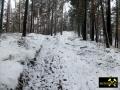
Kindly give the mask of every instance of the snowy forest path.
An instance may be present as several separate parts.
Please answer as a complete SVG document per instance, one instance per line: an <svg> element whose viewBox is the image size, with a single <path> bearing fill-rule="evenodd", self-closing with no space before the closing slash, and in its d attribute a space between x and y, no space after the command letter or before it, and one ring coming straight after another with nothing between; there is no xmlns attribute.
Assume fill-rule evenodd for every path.
<svg viewBox="0 0 120 90"><path fill-rule="evenodd" d="M115 72L115 69L111 67L112 65L111 63L110 65L106 64L110 61L114 60L109 58L111 58L108 54L108 57L106 58L110 59L110 60L102 62L101 58L104 57L103 51L99 50L101 49L96 48L96 44L80 40L80 39L72 36L74 35L69 33L62 37L58 36L52 37L47 37L43 40L42 45L43 46L39 55L37 59L36 64L34 67L29 68L29 77L30 79L27 86L23 88L25 89L23 90L104 90L104 87L103 89L99 89L98 84L98 80L100 76L109 76ZM112 88L114 89L105 89L108 90L118 90L120 89L116 89ZM104 65L108 65L109 66L107 67Z"/></svg>

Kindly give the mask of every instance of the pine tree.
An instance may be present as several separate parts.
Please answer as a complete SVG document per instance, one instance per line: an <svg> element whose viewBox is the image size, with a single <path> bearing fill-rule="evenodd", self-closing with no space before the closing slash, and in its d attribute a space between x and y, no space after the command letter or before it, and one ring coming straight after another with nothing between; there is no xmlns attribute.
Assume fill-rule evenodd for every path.
<svg viewBox="0 0 120 90"><path fill-rule="evenodd" d="M3 31L2 29L3 25L3 18L4 6L4 0L2 0L1 6L1 10L0 23L0 33L4 32Z"/></svg>
<svg viewBox="0 0 120 90"><path fill-rule="evenodd" d="M118 26L119 22L118 18L119 16L118 12L119 8L118 4L118 0L116 0L116 26L115 39L115 47L118 48Z"/></svg>
<svg viewBox="0 0 120 90"><path fill-rule="evenodd" d="M94 31L95 27L95 0L91 0L91 22L90 35L91 41L94 41L94 35L95 29Z"/></svg>
<svg viewBox="0 0 120 90"><path fill-rule="evenodd" d="M75 10L75 15L77 27L77 32L79 37L80 35L80 31L81 33L84 41L85 39L86 41L87 36L86 38L87 34L86 36L86 29L87 15L87 6L88 0L71 0L71 4L74 8L75 9L74 12Z"/></svg>
<svg viewBox="0 0 120 90"><path fill-rule="evenodd" d="M106 47L109 48L110 47L109 42L109 38L108 37L106 25L104 12L103 6L103 2L104 1L100 0L101 9L102 15L103 27L104 39L105 39Z"/></svg>
<svg viewBox="0 0 120 90"><path fill-rule="evenodd" d="M26 0L25 5L25 7L24 18L23 27L23 31L22 36L25 37L26 35L27 30L26 29L27 20L28 10L29 0Z"/></svg>
<svg viewBox="0 0 120 90"><path fill-rule="evenodd" d="M10 18L11 6L11 0L8 0L7 9L6 14L7 12L7 16L6 25L6 32L10 31Z"/></svg>
<svg viewBox="0 0 120 90"><path fill-rule="evenodd" d="M107 13L107 31L109 42L110 45L112 45L112 35L111 22L111 0L107 0L107 11L106 9Z"/></svg>
<svg viewBox="0 0 120 90"><path fill-rule="evenodd" d="M33 29L34 25L34 0L32 0L31 9L31 24L30 29L30 33L34 31Z"/></svg>
<svg viewBox="0 0 120 90"><path fill-rule="evenodd" d="M19 0L19 32L21 32L21 0Z"/></svg>
<svg viewBox="0 0 120 90"><path fill-rule="evenodd" d="M84 0L84 4L83 2L84 6L84 20L82 28L83 26L82 31L83 40L86 40L87 39L86 34L86 28L87 16L87 0Z"/></svg>

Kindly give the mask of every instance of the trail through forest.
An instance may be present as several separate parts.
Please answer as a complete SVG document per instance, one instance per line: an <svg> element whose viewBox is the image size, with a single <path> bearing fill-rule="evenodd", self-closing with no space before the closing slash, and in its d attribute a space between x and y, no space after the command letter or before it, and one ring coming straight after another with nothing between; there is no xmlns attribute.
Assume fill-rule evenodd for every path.
<svg viewBox="0 0 120 90"><path fill-rule="evenodd" d="M99 88L99 77L117 77L120 79L120 32L120 0L1 0L0 3L0 90L106 90L103 88ZM120 90L120 87L116 88L108 88L108 90ZM120 80L118 84L120 85Z"/></svg>
<svg viewBox="0 0 120 90"><path fill-rule="evenodd" d="M119 77L120 75L119 71L120 69L120 65L119 61L118 56L119 51L118 51L111 49L104 49L103 46L98 46L95 42L87 41L87 42L75 37L73 33L69 32L65 32L63 36L47 37L44 38L42 42L42 47L40 52L38 56L34 66L28 68L27 70L29 74L28 75L29 78L28 83L24 88L24 90L105 90L103 89L99 89L98 85L98 81L99 77L106 76L115 76ZM118 89L105 89L108 90L120 90Z"/></svg>

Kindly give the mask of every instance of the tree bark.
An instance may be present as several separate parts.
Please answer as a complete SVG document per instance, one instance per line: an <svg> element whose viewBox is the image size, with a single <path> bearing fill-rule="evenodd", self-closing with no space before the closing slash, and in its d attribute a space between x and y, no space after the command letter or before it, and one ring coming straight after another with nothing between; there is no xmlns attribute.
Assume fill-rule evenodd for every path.
<svg viewBox="0 0 120 90"><path fill-rule="evenodd" d="M10 7L11 0L8 0L7 9L7 13L6 11L7 15L6 26L6 32L10 31L10 13L11 5Z"/></svg>
<svg viewBox="0 0 120 90"><path fill-rule="evenodd" d="M3 28L3 18L4 6L4 0L2 0L2 3L1 7L2 5L1 10L0 23L0 33L4 32L3 31L2 26Z"/></svg>
<svg viewBox="0 0 120 90"><path fill-rule="evenodd" d="M84 21L82 27L83 27L82 32L83 40L84 40L88 39L86 37L86 28L87 16L87 1L85 0L84 3Z"/></svg>
<svg viewBox="0 0 120 90"><path fill-rule="evenodd" d="M108 48L110 48L109 41L107 33L106 25L104 15L103 3L102 0L100 0L101 8L102 16L103 26L103 30L105 41L107 49Z"/></svg>
<svg viewBox="0 0 120 90"><path fill-rule="evenodd" d="M26 27L27 21L28 9L29 0L26 0L25 5L25 7L24 17L23 26L23 31L22 36L25 37L26 35Z"/></svg>
<svg viewBox="0 0 120 90"><path fill-rule="evenodd" d="M112 45L112 35L111 22L111 0L107 0L107 11L106 9L107 13L107 32L110 45Z"/></svg>
<svg viewBox="0 0 120 90"><path fill-rule="evenodd" d="M50 31L52 37L53 35L53 16L54 12L53 11L53 7L51 13L52 13L51 20L51 30Z"/></svg>
<svg viewBox="0 0 120 90"><path fill-rule="evenodd" d="M21 32L21 0L19 0L19 32Z"/></svg>
<svg viewBox="0 0 120 90"><path fill-rule="evenodd" d="M118 27L119 23L119 17L118 19L119 15L119 7L118 2L119 4L118 0L116 0L116 26L115 39L115 47L118 48L118 31L119 25Z"/></svg>
<svg viewBox="0 0 120 90"><path fill-rule="evenodd" d="M95 0L92 0L91 3L91 28L90 33L91 31L90 35L91 41L94 41L94 35L95 29L94 31L95 27Z"/></svg>
<svg viewBox="0 0 120 90"><path fill-rule="evenodd" d="M30 33L34 32L33 31L33 23L34 19L33 15L34 9L33 11L34 5L34 0L32 0L31 11L31 20Z"/></svg>

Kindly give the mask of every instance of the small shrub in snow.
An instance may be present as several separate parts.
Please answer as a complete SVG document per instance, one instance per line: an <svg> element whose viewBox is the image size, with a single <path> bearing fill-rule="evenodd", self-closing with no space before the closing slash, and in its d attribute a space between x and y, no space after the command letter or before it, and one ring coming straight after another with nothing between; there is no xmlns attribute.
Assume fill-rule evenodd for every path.
<svg viewBox="0 0 120 90"><path fill-rule="evenodd" d="M21 37L23 38L19 39L17 43L19 47L26 47L24 48L28 49L28 44L26 38Z"/></svg>

